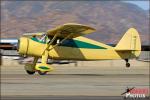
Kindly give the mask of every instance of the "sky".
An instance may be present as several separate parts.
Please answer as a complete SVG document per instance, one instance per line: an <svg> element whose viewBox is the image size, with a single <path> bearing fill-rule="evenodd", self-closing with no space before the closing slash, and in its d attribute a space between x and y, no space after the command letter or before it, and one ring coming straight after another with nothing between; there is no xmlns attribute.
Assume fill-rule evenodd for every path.
<svg viewBox="0 0 150 100"><path fill-rule="evenodd" d="M140 0L131 0L127 1L123 1L126 2L138 5L140 7L145 10L148 10L149 8L149 0L142 0L144 1Z"/></svg>

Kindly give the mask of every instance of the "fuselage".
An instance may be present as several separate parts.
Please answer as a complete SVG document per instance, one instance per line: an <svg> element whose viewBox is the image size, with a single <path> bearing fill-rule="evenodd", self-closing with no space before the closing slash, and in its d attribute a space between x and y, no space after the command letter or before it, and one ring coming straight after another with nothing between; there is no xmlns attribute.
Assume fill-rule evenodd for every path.
<svg viewBox="0 0 150 100"><path fill-rule="evenodd" d="M56 44L50 45L49 50L50 48L51 49L49 52L49 56L48 58L52 59L69 60L101 60L118 59L124 59L133 58L137 57L140 53L140 51L132 51L120 52L116 51L114 47L98 42L81 36L79 37L65 40L63 43L55 47L56 48L52 49L51 48ZM44 43L45 42L40 42L27 37L22 37L21 39L20 37L19 49L19 53L23 55L34 56L41 57L44 51L48 44Z"/></svg>

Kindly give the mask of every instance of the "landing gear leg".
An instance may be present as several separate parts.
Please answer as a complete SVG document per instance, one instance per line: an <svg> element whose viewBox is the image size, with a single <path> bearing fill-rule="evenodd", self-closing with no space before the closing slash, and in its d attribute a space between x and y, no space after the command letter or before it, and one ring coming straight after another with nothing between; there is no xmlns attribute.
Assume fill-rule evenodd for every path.
<svg viewBox="0 0 150 100"><path fill-rule="evenodd" d="M48 72L53 71L53 67L51 67L51 66L47 64L48 55L48 51L47 50L43 52L45 53L42 55L42 62L40 64L36 64L36 67L35 68L37 72L41 75L46 75L47 73Z"/></svg>
<svg viewBox="0 0 150 100"><path fill-rule="evenodd" d="M130 63L128 61L130 60L126 59L125 58L126 63L126 67L129 68L130 67Z"/></svg>

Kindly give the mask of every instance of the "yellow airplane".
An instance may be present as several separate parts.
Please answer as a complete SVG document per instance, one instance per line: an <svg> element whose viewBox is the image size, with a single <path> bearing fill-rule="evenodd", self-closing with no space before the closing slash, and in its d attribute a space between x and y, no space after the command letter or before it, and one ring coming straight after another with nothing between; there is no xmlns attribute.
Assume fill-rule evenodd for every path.
<svg viewBox="0 0 150 100"><path fill-rule="evenodd" d="M124 35L117 45L114 47L95 41L84 37L81 35L85 35L91 33L95 31L95 29L85 25L78 24L72 23L68 23L47 31L48 32L42 33L36 33L24 34L24 36L19 39L18 51L20 55L23 55L30 56L34 57L34 60L32 64L27 64L25 65L25 69L27 73L32 75L33 74L37 71L40 75L44 75L48 72L52 71L53 67L52 66L47 64L47 60L49 59L60 60L82 60L86 61L93 60L103 60L120 59L124 59L126 62L126 67L130 67L130 62L129 64L128 59L130 59L135 58L139 56L141 51L141 44L139 35L136 29L132 28L129 29ZM37 59L41 58L41 63L37 63Z"/></svg>

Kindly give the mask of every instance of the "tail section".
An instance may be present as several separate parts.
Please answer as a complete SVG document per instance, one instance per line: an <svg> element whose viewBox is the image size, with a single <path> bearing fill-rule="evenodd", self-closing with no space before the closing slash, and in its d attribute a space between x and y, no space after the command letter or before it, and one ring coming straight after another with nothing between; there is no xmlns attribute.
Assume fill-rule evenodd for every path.
<svg viewBox="0 0 150 100"><path fill-rule="evenodd" d="M131 51L129 50L134 51L141 51L141 43L139 35L136 29L132 28L130 28L124 35L115 48L115 50L120 51L124 50L122 51L126 50Z"/></svg>
<svg viewBox="0 0 150 100"><path fill-rule="evenodd" d="M132 28L130 28L124 35L117 45L116 44L115 50L119 52L120 51L126 51L130 52L131 50L132 54L134 54L137 58L137 55L138 57L141 51L141 44L140 37L136 29Z"/></svg>

